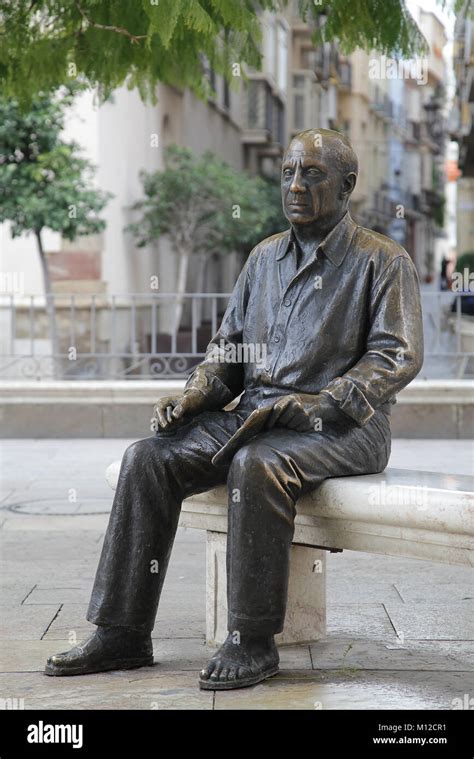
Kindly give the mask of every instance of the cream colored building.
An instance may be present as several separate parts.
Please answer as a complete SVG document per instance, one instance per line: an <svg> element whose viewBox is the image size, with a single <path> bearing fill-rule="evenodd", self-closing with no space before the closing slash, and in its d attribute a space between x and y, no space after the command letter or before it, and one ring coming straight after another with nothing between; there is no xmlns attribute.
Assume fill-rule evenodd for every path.
<svg viewBox="0 0 474 759"><path fill-rule="evenodd" d="M457 251L458 257L466 252L474 252L474 21L469 18L460 17L457 22L455 32L454 58L456 79L456 94L454 106L452 135L459 142L459 167L461 171L461 175L457 183Z"/></svg>

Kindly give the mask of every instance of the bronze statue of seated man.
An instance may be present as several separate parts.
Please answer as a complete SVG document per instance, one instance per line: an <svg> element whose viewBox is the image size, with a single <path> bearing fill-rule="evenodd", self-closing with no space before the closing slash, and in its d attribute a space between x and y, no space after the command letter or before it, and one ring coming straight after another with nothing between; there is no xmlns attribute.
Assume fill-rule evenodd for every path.
<svg viewBox="0 0 474 759"><path fill-rule="evenodd" d="M200 674L199 684L202 689L229 689L255 684L277 673L279 659L274 636L283 629L296 502L300 496L318 486L325 478L382 472L390 456L390 408L398 392L417 375L422 365L423 343L418 279L413 262L405 250L389 238L357 225L347 210L358 174L358 160L348 139L335 131L314 129L299 133L291 142L283 158L281 177L282 203L291 228L264 240L253 249L238 279L218 332L209 345L206 357L189 378L182 397L161 399L155 407L156 435L132 444L126 451L86 619L99 626L85 643L47 659L46 675L72 675L145 666L153 663L152 632L183 499L227 481L229 496L227 555L228 638ZM251 418L249 431L229 457L216 456L256 409L266 409L256 426ZM245 360L237 349L242 345L258 347L259 360ZM235 350L236 360L220 360L229 347ZM222 409L243 392L238 405L228 412Z"/></svg>

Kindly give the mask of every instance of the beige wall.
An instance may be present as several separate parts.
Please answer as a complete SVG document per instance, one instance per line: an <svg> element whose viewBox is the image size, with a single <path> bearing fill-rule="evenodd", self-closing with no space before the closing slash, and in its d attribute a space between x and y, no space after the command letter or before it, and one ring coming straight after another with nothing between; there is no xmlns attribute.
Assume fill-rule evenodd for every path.
<svg viewBox="0 0 474 759"><path fill-rule="evenodd" d="M457 213L457 252L459 256L466 252L474 251L474 177L466 177L458 180Z"/></svg>

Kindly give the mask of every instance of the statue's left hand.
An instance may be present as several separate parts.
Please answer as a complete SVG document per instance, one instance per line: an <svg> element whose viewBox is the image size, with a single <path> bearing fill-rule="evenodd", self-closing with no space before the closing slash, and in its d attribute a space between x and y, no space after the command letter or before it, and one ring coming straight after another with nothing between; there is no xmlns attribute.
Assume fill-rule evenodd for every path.
<svg viewBox="0 0 474 759"><path fill-rule="evenodd" d="M324 424L342 420L342 413L335 404L324 392L312 397L309 403L297 394L284 396L274 404L272 413L265 428L269 429L277 425L302 432L320 431L324 428Z"/></svg>

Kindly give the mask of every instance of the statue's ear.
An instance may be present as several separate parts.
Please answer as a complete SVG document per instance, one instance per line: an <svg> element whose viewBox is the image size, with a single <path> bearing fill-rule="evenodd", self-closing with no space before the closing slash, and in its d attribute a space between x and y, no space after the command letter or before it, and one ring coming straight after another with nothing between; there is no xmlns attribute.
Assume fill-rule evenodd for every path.
<svg viewBox="0 0 474 759"><path fill-rule="evenodd" d="M341 191L341 196L350 196L355 188L357 180L357 175L355 172L347 173L343 179Z"/></svg>

